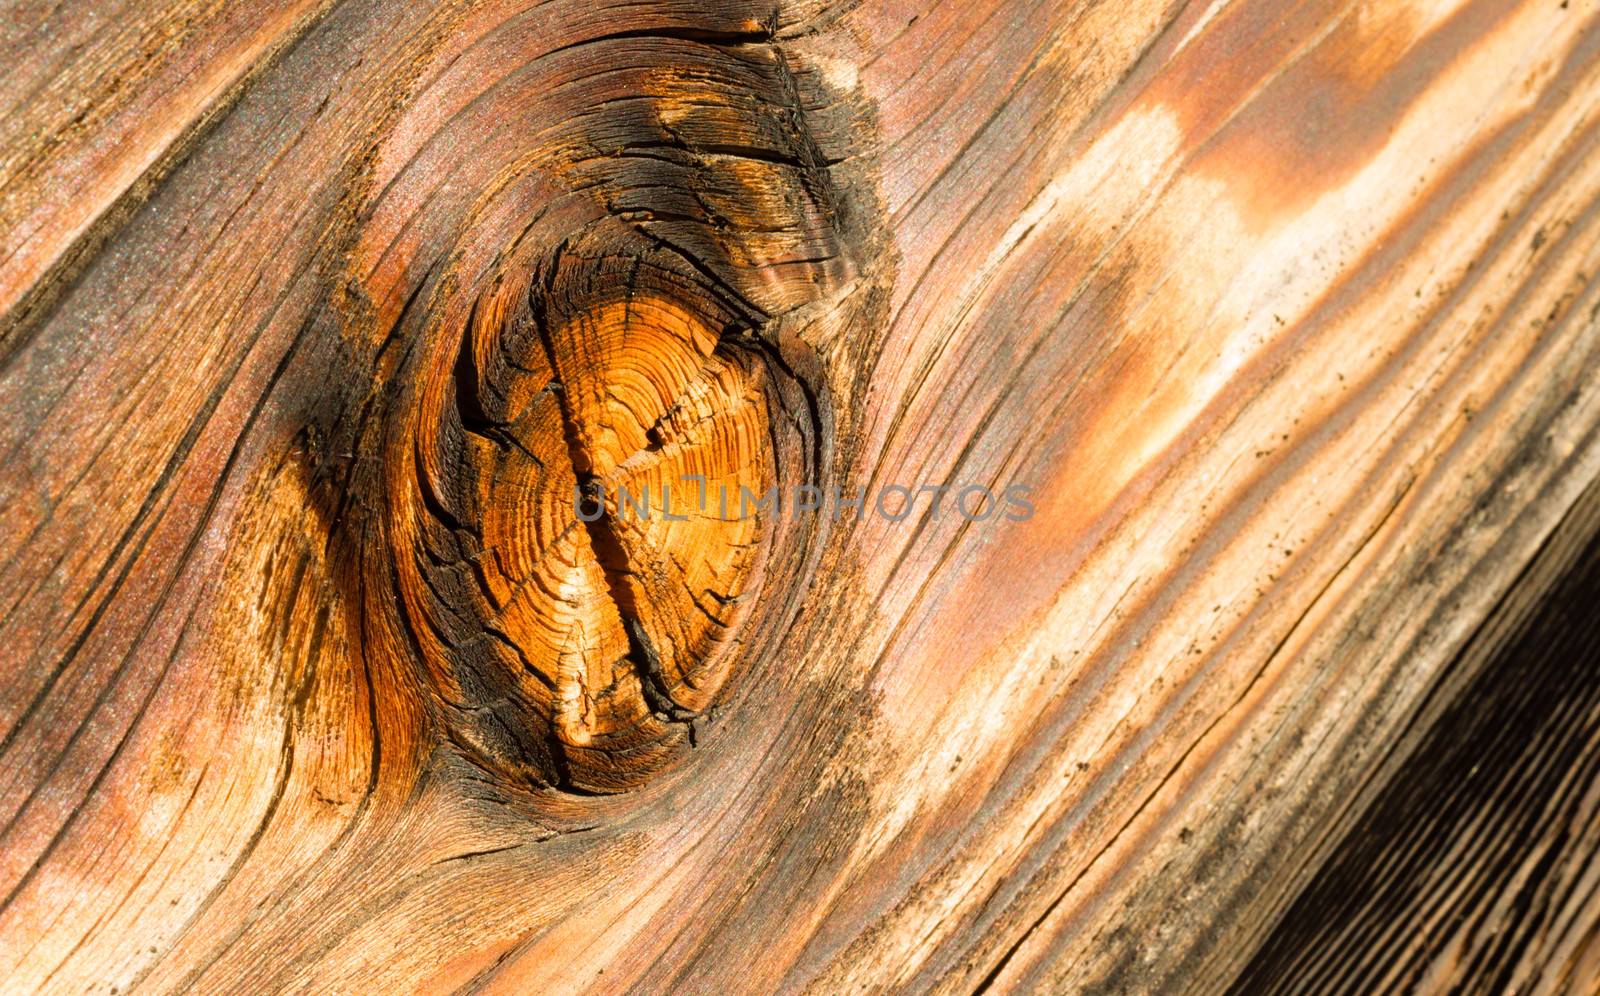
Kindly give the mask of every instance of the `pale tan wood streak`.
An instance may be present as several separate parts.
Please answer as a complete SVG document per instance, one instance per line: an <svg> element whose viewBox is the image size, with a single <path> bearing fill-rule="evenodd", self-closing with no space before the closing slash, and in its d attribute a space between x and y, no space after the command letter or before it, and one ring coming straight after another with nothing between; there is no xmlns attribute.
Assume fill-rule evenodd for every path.
<svg viewBox="0 0 1600 996"><path fill-rule="evenodd" d="M76 257L79 263L120 220L143 200L208 122L226 111L246 80L269 65L283 46L309 27L327 4L308 0L253 9L209 0L167 0L155 3L59 4L21 4L9 12L0 40L0 57L9 68L0 84L0 227L0 308L8 312L0 334L8 339L44 302L23 297L47 298L59 292ZM0 352L13 346L0 338ZM98 221L106 232L92 231Z"/></svg>
<svg viewBox="0 0 1600 996"><path fill-rule="evenodd" d="M883 613L921 653L884 652L884 713L938 726L942 755L992 767L921 807L952 816L1003 807L955 856L929 848L943 863L897 913L905 929L876 932L841 969L870 974L874 951L918 968L924 983L959 965L976 981L1007 957L999 982L1038 981L1032 959L1051 958L1062 983L1177 979L1186 955L1231 959L1249 946L1219 941L1217 915L1283 849L1284 831L1348 764L1352 723L1380 747L1473 614L1445 597L1476 566L1503 582L1592 469L1595 21L1553 5L1429 10L1388 71L1362 83L1384 100L1350 104L1333 69L1358 61L1366 10L1327 9L1279 42L1297 61L1264 58L1259 79L1186 91L1185 53L1218 79L1232 68L1208 37L1250 24L1241 6L1211 14L1173 56L1172 83L1158 79L1063 152L1062 170L1038 181L1008 253L966 283L972 305L950 314L947 336L927 336L926 402L903 417L905 461L960 459L1006 473L1006 458L1048 465L1051 487L1030 537L976 565L973 581L866 587L943 600L918 619L897 606ZM947 407L951 380L977 384L957 411L1027 420L987 450L966 433L920 435L914 428ZM990 667L938 668L960 687L930 691L934 663L970 654L974 626L1027 619ZM1317 155L1366 145L1355 161L1278 166L1300 133ZM986 408L978 398L986 358L998 355L988 392L1034 391L1033 399ZM1480 560L1525 506L1531 522L1484 566ZM931 539L911 576L957 559ZM1016 376L1013 358L1031 345L1046 373ZM989 927L984 955L962 950L973 926ZM1415 638L1407 639L1442 604L1459 610ZM1032 584L1040 616L1026 617L1017 595ZM1442 537L1467 527L1454 558L1441 555ZM1254 778L1290 799L1262 807ZM1058 692L1031 695L1020 692L1041 674ZM1036 569L1053 541L1061 571ZM1240 816L1236 827L1207 813L1220 804ZM1009 942L1039 923L1014 955ZM1305 116L1338 95L1321 120ZM1531 478L1501 479L1501 465Z"/></svg>
<svg viewBox="0 0 1600 996"><path fill-rule="evenodd" d="M768 4L751 0L12 5L0 39L0 360L0 978L21 991L973 991L1218 991L1236 977L1357 818L1428 697L1465 684L1444 670L1600 468L1600 9L1579 0L873 0ZM581 477L658 482L681 463L725 482L1031 487L1032 517L971 522L922 498L905 520L663 524L578 536L559 501ZM604 728L611 707L688 745L671 765L639 748L590 782L538 746ZM607 299L645 259L662 263L659 302ZM568 708L615 675L668 690ZM596 285L564 299L554 277L564 258ZM658 676L630 661L642 633L665 648ZM1600 914L1591 901L1569 911L1578 938Z"/></svg>

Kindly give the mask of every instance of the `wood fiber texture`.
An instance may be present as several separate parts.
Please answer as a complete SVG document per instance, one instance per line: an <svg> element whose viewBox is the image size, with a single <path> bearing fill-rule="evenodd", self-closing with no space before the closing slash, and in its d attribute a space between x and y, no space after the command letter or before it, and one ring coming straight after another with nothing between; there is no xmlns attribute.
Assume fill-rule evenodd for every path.
<svg viewBox="0 0 1600 996"><path fill-rule="evenodd" d="M1594 0L135 0L71 4L0 2L0 969L14 991L1191 992L1376 984L1566 992L1599 988L1593 584L1600 415L1600 9ZM689 474L719 493L823 496L734 516L702 502L680 519L629 517L620 488L659 494Z"/></svg>

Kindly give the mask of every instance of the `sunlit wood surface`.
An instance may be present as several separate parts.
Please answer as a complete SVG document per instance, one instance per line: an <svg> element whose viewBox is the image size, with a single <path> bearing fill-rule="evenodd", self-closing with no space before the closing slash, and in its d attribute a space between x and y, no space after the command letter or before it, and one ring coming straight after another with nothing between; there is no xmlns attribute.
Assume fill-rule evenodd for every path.
<svg viewBox="0 0 1600 996"><path fill-rule="evenodd" d="M1492 628L1554 582L1546 553L1582 550L1597 520L1578 500L1600 469L1600 10L1593 0L859 0L576 0L11 3L0 20L0 975L9 991L1212 991L1235 984L1379 981L1593 991L1597 984L1592 705L1525 728L1571 748L1548 781L1471 795L1434 867L1401 932L1330 906L1328 881L1387 881L1364 827L1417 827L1393 808L1420 758L1471 768L1428 730L1524 681L1490 681ZM802 484L866 502L865 512L627 521L615 485L672 483L687 472L736 489ZM1470 844L1496 805L1531 814L1564 792L1590 803L1531 826L1510 858ZM1031 515L963 516L951 500L974 486L1026 489ZM582 523L572 491L609 486L604 515ZM904 510L884 488L947 487ZM1493 864L1503 888L1454 888Z"/></svg>

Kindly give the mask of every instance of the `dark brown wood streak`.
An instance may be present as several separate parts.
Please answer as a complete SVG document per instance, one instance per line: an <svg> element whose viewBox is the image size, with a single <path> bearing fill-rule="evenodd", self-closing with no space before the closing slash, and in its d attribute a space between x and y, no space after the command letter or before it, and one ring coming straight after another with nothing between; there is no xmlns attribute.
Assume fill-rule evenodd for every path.
<svg viewBox="0 0 1600 996"><path fill-rule="evenodd" d="M1404 990L1504 992L1525 991L1540 983L1575 993L1600 987L1600 919L1593 913L1600 820L1593 791L1600 780L1600 617L1593 611L1600 593L1600 487L1592 483L1447 671L1408 735L1395 744L1394 771L1374 780L1375 796L1331 836L1330 853L1238 980L1236 992L1316 992Z"/></svg>
<svg viewBox="0 0 1600 996"><path fill-rule="evenodd" d="M0 989L28 992L1257 992L1383 988L1596 991L1594 588L1600 409L1600 7L1584 0L114 0L85 5L0 0L0 802Z"/></svg>

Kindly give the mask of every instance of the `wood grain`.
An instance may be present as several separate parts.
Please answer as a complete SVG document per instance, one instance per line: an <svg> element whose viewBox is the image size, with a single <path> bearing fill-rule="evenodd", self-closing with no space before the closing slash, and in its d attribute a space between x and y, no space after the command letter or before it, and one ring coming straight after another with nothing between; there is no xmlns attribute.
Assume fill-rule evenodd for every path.
<svg viewBox="0 0 1600 996"><path fill-rule="evenodd" d="M1375 798L1356 808L1360 823L1326 835L1336 849L1238 980L1237 990L1454 989L1505 992L1542 986L1582 993L1600 985L1593 913L1595 816L1595 628L1592 610L1600 551L1600 489L1592 483L1460 654L1409 733L1391 754L1399 770L1371 780Z"/></svg>
<svg viewBox="0 0 1600 996"><path fill-rule="evenodd" d="M1591 0L792 0L361 0L48 4L13 1L0 35L0 559L0 978L19 991L1191 991L1384 977L1426 962L1446 978L1556 992L1591 977L1600 904L1585 890L1559 902L1559 940L1527 942L1532 907L1485 887L1460 900L1463 929L1404 935L1375 928L1483 875L1534 892L1588 882L1595 750L1585 721L1549 721L1561 761L1500 764L1474 813L1503 798L1521 820L1572 798L1568 834L1499 845L1462 829L1426 845L1414 903L1382 900L1387 853L1361 841L1371 827L1407 846L1406 788L1442 794L1473 752L1442 742L1480 696L1504 712L1587 709L1593 670L1486 652L1511 603L1561 588L1539 551L1585 548L1583 495L1600 473L1600 11ZM626 529L614 500L597 528L572 529L568 487L681 474L677 460L733 485L809 484L836 501L814 511ZM1024 488L1030 515L965 515L962 490ZM1368 890L1335 911L1338 882Z"/></svg>

